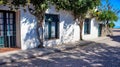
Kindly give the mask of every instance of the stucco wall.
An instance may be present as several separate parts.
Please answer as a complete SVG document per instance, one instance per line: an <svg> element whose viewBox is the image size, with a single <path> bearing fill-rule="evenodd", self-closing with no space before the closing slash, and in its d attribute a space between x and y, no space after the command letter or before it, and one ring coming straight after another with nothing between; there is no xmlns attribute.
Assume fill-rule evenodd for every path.
<svg viewBox="0 0 120 67"><path fill-rule="evenodd" d="M73 16L68 12L60 10L59 12L56 11L54 6L51 6L46 12L46 13L53 14L58 14L60 16L59 20L60 18L59 27L60 27L59 30L59 39L51 40L44 41L44 46L50 47L61 44L70 42L74 42L79 40L79 27L78 26L73 19Z"/></svg>
<svg viewBox="0 0 120 67"><path fill-rule="evenodd" d="M77 26L75 22L74 24L73 17L74 16L70 15L70 13L65 11L61 11L57 12L54 7L55 6L51 6L47 11L46 9L46 13L53 14L58 14L60 16L59 20L60 18L59 27L60 27L59 30L59 37L58 39L50 40L44 40L44 46L46 47L50 47L64 43L73 42L78 41L79 39L79 29L78 24ZM34 16L29 13L29 11L25 12L24 13L23 9L21 9L21 18L20 22L21 26L21 46L23 50L37 47L37 46L39 43L37 39L36 32L36 21Z"/></svg>
<svg viewBox="0 0 120 67"><path fill-rule="evenodd" d="M49 14L57 14L60 16L59 20L60 18L59 27L60 27L59 30L59 39L45 40L44 41L44 46L47 47L53 47L53 46L65 43L79 41L79 27L75 22L73 19L73 17L70 13L70 12L60 10L59 12L56 11L54 6L51 6L50 8L46 10L46 13ZM25 12L22 9L21 11L21 41L22 49L26 49L33 48L37 46L39 42L38 42L36 34L36 22L35 17L28 12L29 11ZM84 26L83 29L83 34L82 32L83 38L84 40L88 40L93 39L98 37L98 23L94 18L92 19L91 20L91 29L90 34L84 34Z"/></svg>
<svg viewBox="0 0 120 67"><path fill-rule="evenodd" d="M94 17L92 20L91 18L91 24L90 28L91 26L90 33L91 34L84 34L84 25L83 28L83 34L82 32L83 38L84 40L88 40L93 39L98 37L98 23L95 19Z"/></svg>
<svg viewBox="0 0 120 67"><path fill-rule="evenodd" d="M61 10L58 12L56 11L54 6L51 6L47 11L46 9L46 13L51 14L58 14L60 16L59 20L60 18L59 27L60 27L59 30L59 39L49 40L45 41L47 40L44 40L44 46L46 47L50 47L61 44L71 42L79 41L79 36L80 38L79 33L79 27L75 22L73 19L73 17L70 13L70 12L63 11ZM36 32L36 18L34 16L30 14L28 10L25 12L21 7L20 12L20 31L21 41L20 39L21 43L21 47L23 50L37 47L39 43L37 39ZM83 30L83 39L87 40L95 38L99 37L98 36L98 23L94 20L96 19L92 19L91 22L91 30L90 34L86 35L84 35L84 27ZM8 10L9 9L8 7L0 6L0 9L4 10Z"/></svg>
<svg viewBox="0 0 120 67"><path fill-rule="evenodd" d="M10 10L10 8L8 6L0 5L0 10Z"/></svg>
<svg viewBox="0 0 120 67"><path fill-rule="evenodd" d="M37 39L36 32L36 18L32 15L31 15L27 9L26 13L21 7L20 13L21 21L20 19L21 29L21 47L23 50L37 47L37 46L39 43Z"/></svg>

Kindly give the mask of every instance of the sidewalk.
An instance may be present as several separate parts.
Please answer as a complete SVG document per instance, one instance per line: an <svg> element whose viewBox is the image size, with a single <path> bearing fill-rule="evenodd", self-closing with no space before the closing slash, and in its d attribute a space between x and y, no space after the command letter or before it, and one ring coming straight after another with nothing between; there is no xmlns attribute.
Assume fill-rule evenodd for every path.
<svg viewBox="0 0 120 67"><path fill-rule="evenodd" d="M0 53L0 66L2 64L14 62L18 60L27 59L34 58L35 57L42 56L52 53L56 52L55 51L51 49L47 48L41 48L37 49L25 50L12 51L10 52Z"/></svg>
<svg viewBox="0 0 120 67"><path fill-rule="evenodd" d="M98 41L103 40L108 38L106 37L102 37L89 41L81 41L73 43L64 44L56 46L52 48L39 48L27 50L21 50L8 52L2 53L0 53L0 65L7 63L16 62L14 61L20 60L33 58L43 56L49 54L55 53L56 52L60 52L66 50L70 50L76 48L78 46L82 46L90 44L95 42Z"/></svg>

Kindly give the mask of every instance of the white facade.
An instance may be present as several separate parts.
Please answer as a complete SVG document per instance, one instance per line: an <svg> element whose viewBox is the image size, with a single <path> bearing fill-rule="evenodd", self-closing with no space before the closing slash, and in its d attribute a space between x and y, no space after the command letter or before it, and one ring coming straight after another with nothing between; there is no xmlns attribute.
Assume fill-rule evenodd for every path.
<svg viewBox="0 0 120 67"><path fill-rule="evenodd" d="M79 41L79 27L75 22L73 19L73 17L69 12L63 11L56 12L58 11L56 11L54 6L51 6L53 7L49 7L51 8L47 10L46 13L53 14L58 14L60 16L59 20L60 18L59 27L60 27L59 30L59 39L52 40L44 41L44 46L55 46L57 44L58 45L59 44L71 42Z"/></svg>
<svg viewBox="0 0 120 67"><path fill-rule="evenodd" d="M59 38L57 39L44 40L44 46L46 47L50 47L61 44L71 42L79 41L79 37L80 37L79 33L80 29L79 31L79 26L77 25L73 19L75 18L70 14L70 12L60 10L59 12L56 11L54 6L51 6L50 8L46 10L46 14L55 14L59 15ZM36 22L37 24L35 16L31 15L27 9L26 13L21 7L20 11L19 20L20 24L19 22L17 26L21 26L18 28L20 35L17 36L20 36L20 40L17 40L20 42L21 48L22 49L24 50L34 48L38 46L39 42L37 39L36 32ZM83 30L83 39L87 40L95 38L99 37L98 36L98 23L94 20L96 19L92 19L91 22L91 30L90 34L86 35L84 35L84 27ZM0 7L0 8L4 8L2 7ZM44 23L45 25L45 22Z"/></svg>
<svg viewBox="0 0 120 67"><path fill-rule="evenodd" d="M36 18L32 15L31 15L27 9L26 13L22 8L20 11L20 25L21 29L20 27L21 35L21 47L23 50L37 47L39 43L37 39L36 32Z"/></svg>
<svg viewBox="0 0 120 67"><path fill-rule="evenodd" d="M46 47L50 47L61 44L71 42L79 41L79 26L74 22L73 17L74 16L70 15L71 14L65 11L61 11L57 12L54 7L53 5L52 7L49 8L51 9L46 10L46 13L49 14L56 14L60 16L59 21L60 19L59 25L60 29L59 27L59 37L58 39L44 40L44 46ZM21 17L20 23L21 25L21 47L23 50L26 49L37 47L37 46L39 43L37 39L36 32L36 22L35 17L28 12L29 11L25 12L21 9L20 13Z"/></svg>
<svg viewBox="0 0 120 67"><path fill-rule="evenodd" d="M83 34L83 39L86 40L94 39L98 37L98 31L99 25L97 21L96 21L94 17L92 20L91 18L90 29L90 34L85 34L84 31L84 24L83 27L83 31L82 36Z"/></svg>

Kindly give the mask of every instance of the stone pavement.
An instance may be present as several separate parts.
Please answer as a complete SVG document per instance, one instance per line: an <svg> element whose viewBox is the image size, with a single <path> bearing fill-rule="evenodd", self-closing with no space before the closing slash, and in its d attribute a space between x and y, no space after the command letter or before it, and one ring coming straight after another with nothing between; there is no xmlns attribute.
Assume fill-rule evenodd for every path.
<svg viewBox="0 0 120 67"><path fill-rule="evenodd" d="M89 41L81 41L73 43L64 44L56 46L52 48L39 48L27 50L21 50L8 52L2 53L0 53L0 65L8 63L15 62L18 60L28 59L38 57L47 55L52 53L59 52L67 50L70 50L76 48L78 46L82 46L90 44L94 42L95 41L99 41L105 39L107 39L107 37L102 37Z"/></svg>

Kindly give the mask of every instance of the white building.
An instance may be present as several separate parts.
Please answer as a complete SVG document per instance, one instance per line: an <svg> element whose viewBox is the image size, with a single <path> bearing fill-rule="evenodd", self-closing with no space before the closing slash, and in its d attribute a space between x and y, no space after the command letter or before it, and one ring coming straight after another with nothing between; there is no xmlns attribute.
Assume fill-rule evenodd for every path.
<svg viewBox="0 0 120 67"><path fill-rule="evenodd" d="M32 15L31 15L27 9L26 13L22 8L18 11L17 12L9 11L9 8L4 6L0 6L0 47L15 47L15 46L19 47L24 50L34 48L38 46L39 42L37 39L36 32L36 18ZM56 11L54 6L51 6L50 8L46 10L46 12L43 25L44 27L44 46L47 47L53 47L53 46L65 43L79 41L79 40L80 35L79 30L80 32L79 27L75 21L73 20L74 18L70 13L66 11L62 11L62 10L58 12ZM83 39L87 40L95 38L99 37L98 36L99 26L98 22L95 21L95 19L86 18L84 25L83 32Z"/></svg>

